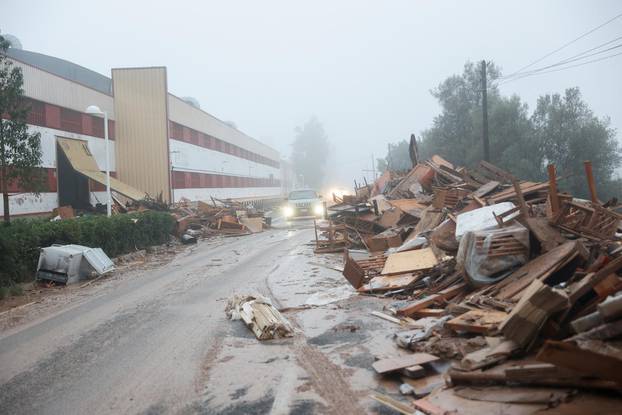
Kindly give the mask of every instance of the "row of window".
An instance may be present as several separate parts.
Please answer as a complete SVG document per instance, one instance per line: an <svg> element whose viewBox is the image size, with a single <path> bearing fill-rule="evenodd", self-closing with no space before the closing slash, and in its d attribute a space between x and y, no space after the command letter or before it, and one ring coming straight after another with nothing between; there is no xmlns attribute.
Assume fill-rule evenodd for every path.
<svg viewBox="0 0 622 415"><path fill-rule="evenodd" d="M231 176L214 174L210 174L191 172L173 171L173 186L175 189L194 188L232 188L255 187L276 187L280 186L280 181L273 178L258 178Z"/></svg>
<svg viewBox="0 0 622 415"><path fill-rule="evenodd" d="M276 168L279 168L280 162L273 160L217 138L171 121L170 124L170 134L172 139L186 142L206 148L235 156L241 158Z"/></svg>
<svg viewBox="0 0 622 415"><path fill-rule="evenodd" d="M70 109L28 98L25 98L26 104L30 106L30 110L27 117L27 124L36 125L81 134L97 137L104 138L104 122L103 118L94 116ZM109 138L114 140L115 136L114 129L114 121L109 119Z"/></svg>

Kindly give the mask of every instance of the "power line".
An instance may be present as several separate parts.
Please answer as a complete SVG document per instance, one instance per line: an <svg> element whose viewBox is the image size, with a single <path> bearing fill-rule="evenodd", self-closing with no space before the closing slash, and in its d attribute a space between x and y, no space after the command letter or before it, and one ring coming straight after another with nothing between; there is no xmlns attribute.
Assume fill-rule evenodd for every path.
<svg viewBox="0 0 622 415"><path fill-rule="evenodd" d="M612 49L619 47L621 45L617 45L611 48L606 49L587 55L588 53L601 48L614 42L622 39L622 35L618 37L608 41L586 50L582 52L562 60L554 64L537 69L529 71L521 72L517 72L513 75L502 76L497 79L500 80L504 80L530 73L538 71L552 67L557 66L574 61L582 59L602 53L606 52Z"/></svg>
<svg viewBox="0 0 622 415"><path fill-rule="evenodd" d="M534 73L529 73L524 75L500 82L500 83L496 85L500 85L518 80L524 78L531 76L561 71L568 69L574 68L601 61L622 55L622 52L614 54L584 62L578 64L572 65L566 67L545 71Z"/></svg>
<svg viewBox="0 0 622 415"><path fill-rule="evenodd" d="M576 38L570 41L558 48L546 54L540 58L522 67L513 73L507 76L508 78L513 76L522 71L538 63L552 55L556 53L570 45L580 40L599 29L605 26L618 18L622 17L622 12L612 18Z"/></svg>
<svg viewBox="0 0 622 415"><path fill-rule="evenodd" d="M587 51L569 58L563 60L553 64L529 71L519 73L513 77L503 77L498 79L504 81L509 81L510 79L521 78L526 76L535 74L542 71L559 66L578 61L610 51L622 47L622 43L603 50L589 54L585 54Z"/></svg>

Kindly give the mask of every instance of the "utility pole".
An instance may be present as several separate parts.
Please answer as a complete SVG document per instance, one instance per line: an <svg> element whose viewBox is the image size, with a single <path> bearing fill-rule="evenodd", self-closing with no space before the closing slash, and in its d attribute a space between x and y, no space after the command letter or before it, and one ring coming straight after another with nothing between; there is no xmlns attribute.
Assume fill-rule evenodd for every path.
<svg viewBox="0 0 622 415"><path fill-rule="evenodd" d="M483 131L483 157L485 161L490 162L489 138L488 135L488 120L487 97L487 82L486 65L486 61L482 60L481 64L482 92L482 97Z"/></svg>

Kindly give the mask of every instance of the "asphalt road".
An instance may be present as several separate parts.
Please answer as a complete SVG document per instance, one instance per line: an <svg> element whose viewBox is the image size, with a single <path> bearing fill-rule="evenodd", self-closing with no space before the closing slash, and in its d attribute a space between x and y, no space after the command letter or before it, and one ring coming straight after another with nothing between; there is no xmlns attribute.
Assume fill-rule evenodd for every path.
<svg viewBox="0 0 622 415"><path fill-rule="evenodd" d="M358 410L354 397L349 395L346 384L327 360L301 340L290 340L268 346L260 345L241 323L228 321L223 311L227 299L235 293L261 292L273 296L267 277L277 275L283 282L291 274L305 272L306 262L300 260L301 247L313 238L313 232L308 223L294 225L296 229L283 228L248 236L201 243L194 249L179 255L171 262L155 269L129 276L68 304L60 310L0 334L0 413L9 414L207 413L295 413L332 412ZM329 378L314 383L325 385L329 390L313 390L313 376ZM242 404L233 404L239 397L245 397Z"/></svg>

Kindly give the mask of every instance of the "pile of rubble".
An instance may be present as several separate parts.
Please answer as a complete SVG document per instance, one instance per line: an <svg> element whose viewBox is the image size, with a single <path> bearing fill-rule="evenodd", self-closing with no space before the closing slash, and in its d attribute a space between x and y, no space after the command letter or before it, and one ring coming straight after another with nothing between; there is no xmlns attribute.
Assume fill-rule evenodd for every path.
<svg viewBox="0 0 622 415"><path fill-rule="evenodd" d="M205 237L217 235L232 236L241 236L261 232L271 224L271 218L266 216L263 211L255 208L250 204L246 204L228 199L224 200L212 198L212 204L201 201L192 202L184 199L174 205L171 212L176 219L176 233L183 243L195 243L198 237Z"/></svg>
<svg viewBox="0 0 622 415"><path fill-rule="evenodd" d="M373 367L378 374L400 381L402 393L414 395L407 403L377 392L372 398L402 413L442 413L460 408L459 412L530 413L571 400L578 402L587 395L597 401L622 390L622 278L618 275L622 269L621 218L615 200L603 203L598 199L589 161L585 165L590 201L559 192L555 166L549 166L549 182L540 183L520 181L507 172L485 161L474 169L458 168L437 155L417 165L404 176L388 171L373 184L357 188L355 196L345 197L329 209L328 220L316 226L316 253L344 251L344 276L359 293L393 298L392 305L373 314L397 325L394 356L375 361ZM593 391L607 392L594 396Z"/></svg>

